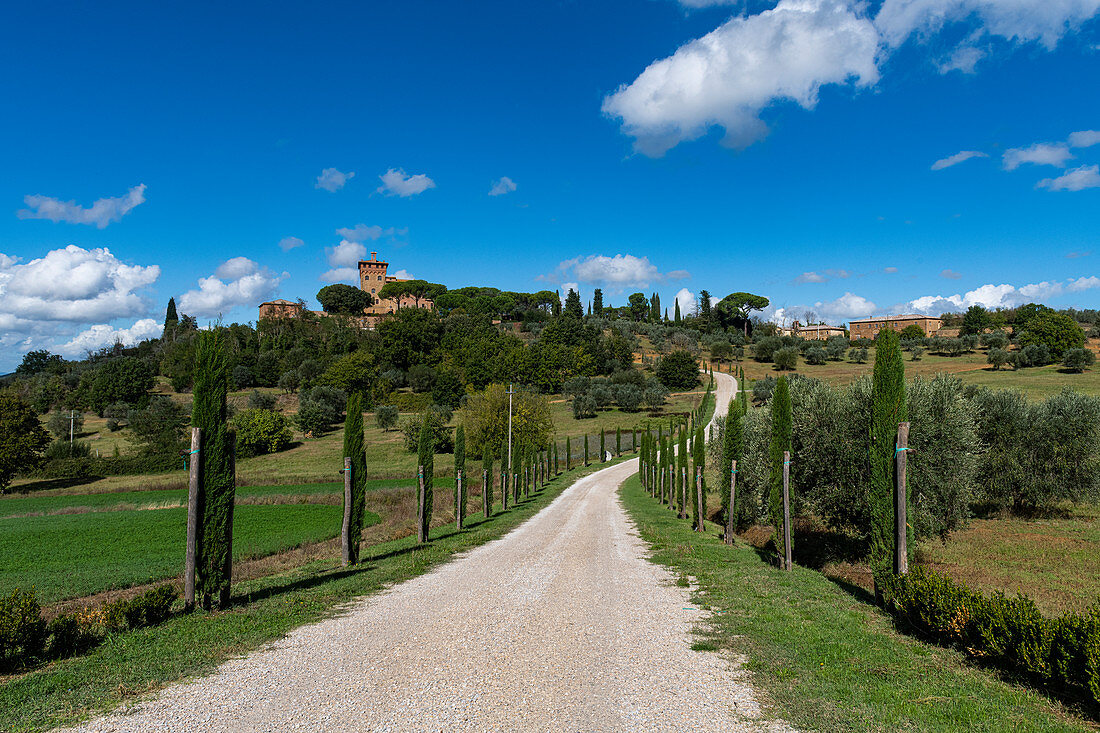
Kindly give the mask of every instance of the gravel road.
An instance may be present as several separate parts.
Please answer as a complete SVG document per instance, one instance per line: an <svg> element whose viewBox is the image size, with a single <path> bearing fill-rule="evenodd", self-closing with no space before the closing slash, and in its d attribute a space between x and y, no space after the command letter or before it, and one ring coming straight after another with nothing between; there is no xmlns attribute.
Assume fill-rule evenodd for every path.
<svg viewBox="0 0 1100 733"><path fill-rule="evenodd" d="M580 480L540 513L503 538L476 549L430 573L350 605L341 616L298 629L264 649L222 665L213 675L166 689L156 697L89 722L81 731L334 731L584 731L787 730L781 724L764 720L744 672L718 653L691 651L691 626L705 618L666 570L645 560L646 550L617 499L616 488L638 468L633 459ZM723 412L736 384L726 375L718 375L718 405Z"/></svg>

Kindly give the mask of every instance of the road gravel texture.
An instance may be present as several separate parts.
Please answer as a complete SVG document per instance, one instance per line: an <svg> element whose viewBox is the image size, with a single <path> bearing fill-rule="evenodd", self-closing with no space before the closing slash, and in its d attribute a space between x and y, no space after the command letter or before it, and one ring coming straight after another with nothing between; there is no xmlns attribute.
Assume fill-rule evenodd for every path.
<svg viewBox="0 0 1100 733"><path fill-rule="evenodd" d="M665 569L646 560L647 546L637 535L617 497L617 487L638 469L634 459L582 478L536 516L504 537L482 546L429 573L349 605L340 616L300 628L261 650L225 663L213 675L173 686L155 696L88 722L80 731L109 731L725 731L789 730L783 724L763 719L756 696L738 662L716 653L691 651L691 627L707 618ZM737 383L726 375L717 375L719 413L723 413Z"/></svg>

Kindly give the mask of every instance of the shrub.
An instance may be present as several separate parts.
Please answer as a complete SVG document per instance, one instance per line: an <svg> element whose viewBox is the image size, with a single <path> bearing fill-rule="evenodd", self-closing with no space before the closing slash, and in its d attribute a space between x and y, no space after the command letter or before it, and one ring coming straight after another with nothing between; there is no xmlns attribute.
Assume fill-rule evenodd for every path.
<svg viewBox="0 0 1100 733"><path fill-rule="evenodd" d="M656 377L670 390L687 390L695 387L699 382L699 368L696 359L689 351L678 349L662 358L656 369Z"/></svg>
<svg viewBox="0 0 1100 733"><path fill-rule="evenodd" d="M82 412L78 410L68 410L66 411L59 411L52 413L47 423L47 427L49 431L55 438L68 440L70 434L79 435L83 432L84 417ZM71 420L72 422L72 433L70 432Z"/></svg>
<svg viewBox="0 0 1100 733"><path fill-rule="evenodd" d="M862 347L849 349L849 359L855 363L865 363L868 358L868 348Z"/></svg>
<svg viewBox="0 0 1100 733"><path fill-rule="evenodd" d="M428 430L436 453L448 453L452 451L454 445L451 430L447 425L449 421L449 413L438 406L432 406L426 412L407 418L402 425L405 449L412 453L418 452L420 445L421 427L426 416L428 423Z"/></svg>
<svg viewBox="0 0 1100 733"><path fill-rule="evenodd" d="M920 360L924 352L924 347L915 345L910 348L911 356L911 361L916 361Z"/></svg>
<svg viewBox="0 0 1100 733"><path fill-rule="evenodd" d="M253 385L253 378L251 370L246 366L240 364L234 367L231 375L231 379L236 390L243 390Z"/></svg>
<svg viewBox="0 0 1100 733"><path fill-rule="evenodd" d="M278 401L275 396L268 393L261 392L258 390L253 390L249 396L248 407L252 409L269 410L274 410Z"/></svg>
<svg viewBox="0 0 1100 733"><path fill-rule="evenodd" d="M774 365L777 370L793 370L796 368L799 353L797 348L791 347L785 347L774 352L773 357Z"/></svg>
<svg viewBox="0 0 1100 733"><path fill-rule="evenodd" d="M601 409L606 407L611 404L614 396L609 386L602 383L600 383L593 386L588 393L589 397L594 401L597 407Z"/></svg>
<svg viewBox="0 0 1100 733"><path fill-rule="evenodd" d="M828 357L825 349L820 346L815 345L807 349L804 355L806 363L812 365L821 365L826 363Z"/></svg>
<svg viewBox="0 0 1100 733"><path fill-rule="evenodd" d="M777 382L776 378L771 376L767 376L762 379L755 381L752 389L753 401L763 403L771 399Z"/></svg>
<svg viewBox="0 0 1100 733"><path fill-rule="evenodd" d="M843 358L849 347L849 343L848 339L842 336L835 336L828 339L825 346L825 350L828 360L840 361Z"/></svg>
<svg viewBox="0 0 1100 733"><path fill-rule="evenodd" d="M397 426L399 415L397 407L392 405L383 405L378 407L375 414L378 427L385 431L391 430Z"/></svg>
<svg viewBox="0 0 1100 733"><path fill-rule="evenodd" d="M573 399L572 406L574 419L580 419L593 418L596 416L597 406L595 399L589 394L583 394Z"/></svg>
<svg viewBox="0 0 1100 733"><path fill-rule="evenodd" d="M753 345L753 359L764 363L773 361L775 352L783 347L783 342L779 337L771 336L759 338Z"/></svg>
<svg viewBox="0 0 1100 733"><path fill-rule="evenodd" d="M1022 347L1015 355L1015 366L1018 368L1023 368L1043 366L1052 362L1050 351L1045 344L1031 343Z"/></svg>
<svg viewBox="0 0 1100 733"><path fill-rule="evenodd" d="M1094 364L1096 360L1093 352L1084 348L1074 348L1066 351L1063 357L1062 363L1070 372L1080 373Z"/></svg>
<svg viewBox="0 0 1100 733"><path fill-rule="evenodd" d="M10 670L25 666L42 657L46 640L46 624L42 618L41 611L33 590L26 592L15 589L10 596L0 598L0 670Z"/></svg>
<svg viewBox="0 0 1100 733"><path fill-rule="evenodd" d="M643 393L641 388L635 384L619 384L614 386L615 402L623 411L634 412L638 410L643 398Z"/></svg>
<svg viewBox="0 0 1100 733"><path fill-rule="evenodd" d="M1076 322L1067 315L1047 310L1037 314L1027 320L1019 337L1020 346L1043 345L1054 359L1060 359L1067 350L1084 347L1085 341L1084 332Z"/></svg>
<svg viewBox="0 0 1100 733"><path fill-rule="evenodd" d="M136 629L161 623L169 617L172 605L179 596L174 584L162 584L132 599L124 599L107 604L103 607L103 622L105 630L109 632L117 632Z"/></svg>
<svg viewBox="0 0 1100 733"><path fill-rule="evenodd" d="M987 357L988 364L991 364L994 370L998 370L1011 361L1011 355L1006 349L993 347L988 350Z"/></svg>
<svg viewBox="0 0 1100 733"><path fill-rule="evenodd" d="M655 410L661 407L666 403L669 393L667 389L659 380L651 379L646 385L643 395L643 401L651 410Z"/></svg>
<svg viewBox="0 0 1100 733"><path fill-rule="evenodd" d="M436 371L427 365L415 365L410 368L408 374L408 383L414 392L430 392L436 380Z"/></svg>
<svg viewBox="0 0 1100 733"><path fill-rule="evenodd" d="M303 390L299 399L299 409L296 419L299 428L305 432L320 432L341 420L347 397L343 391L327 385L320 385L307 390Z"/></svg>
<svg viewBox="0 0 1100 733"><path fill-rule="evenodd" d="M81 441L74 441L71 445L68 438L54 440L46 449L43 456L50 461L69 459L87 458L91 451L90 446L87 442Z"/></svg>
<svg viewBox="0 0 1100 733"><path fill-rule="evenodd" d="M249 408L240 412L229 422L237 432L237 445L238 455L252 456L281 451L290 444L292 437L288 418L275 411Z"/></svg>
<svg viewBox="0 0 1100 733"><path fill-rule="evenodd" d="M47 624L46 632L49 637L49 643L48 656L55 659L67 658L81 653L96 643L98 637L91 625L80 615L72 613L60 615Z"/></svg>

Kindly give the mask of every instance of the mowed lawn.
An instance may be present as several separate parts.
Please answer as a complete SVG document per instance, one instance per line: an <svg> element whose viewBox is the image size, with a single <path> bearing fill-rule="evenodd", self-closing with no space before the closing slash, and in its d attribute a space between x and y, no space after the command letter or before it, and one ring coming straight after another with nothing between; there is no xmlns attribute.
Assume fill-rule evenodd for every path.
<svg viewBox="0 0 1100 733"><path fill-rule="evenodd" d="M185 543L186 513L185 507L166 509L112 511L0 519L0 595L10 594L15 588L36 589L40 602L47 603L174 577L182 572ZM329 539L339 534L343 508L338 505L304 504L276 504L236 506L233 527L233 554L236 561L268 555L309 543ZM378 516L368 512L367 525L380 521Z"/></svg>
<svg viewBox="0 0 1100 733"><path fill-rule="evenodd" d="M986 592L1001 591L1009 595L1022 593L1034 599L1045 614L1054 615L1067 610L1080 611L1100 600L1100 576L1097 572L1097 554L1100 547L1100 507L1079 505L1066 509L1068 516L1031 520L1017 518L972 520L968 528L952 534L945 543L929 542L921 546L921 559L936 569Z"/></svg>

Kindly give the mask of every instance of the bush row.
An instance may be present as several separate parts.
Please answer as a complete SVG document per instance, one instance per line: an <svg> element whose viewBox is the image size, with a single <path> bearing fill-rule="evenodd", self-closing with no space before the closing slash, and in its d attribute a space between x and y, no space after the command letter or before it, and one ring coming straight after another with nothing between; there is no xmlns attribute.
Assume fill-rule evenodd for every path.
<svg viewBox="0 0 1100 733"><path fill-rule="evenodd" d="M66 658L80 653L100 642L104 635L158 624L167 619L178 594L173 585L164 583L134 598L115 601L98 609L60 615L48 622L44 619L33 589L27 593L17 589L9 596L0 598L0 671L14 671L48 660Z"/></svg>
<svg viewBox="0 0 1100 733"><path fill-rule="evenodd" d="M81 457L59 458L47 461L39 468L28 473L28 477L48 479L84 479L97 476L126 475L136 475L165 472L183 469L183 459L176 454L166 454L94 457L86 455Z"/></svg>
<svg viewBox="0 0 1100 733"><path fill-rule="evenodd" d="M1056 618L1044 618L1031 599L1021 595L1012 599L999 592L987 597L945 576L918 566L909 575L892 578L886 590L888 607L904 626L940 644L956 647L969 655L1026 677L1037 683L1089 699L1100 705L1100 603L1081 613L1067 612Z"/></svg>

